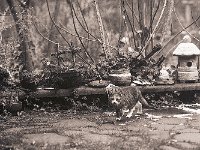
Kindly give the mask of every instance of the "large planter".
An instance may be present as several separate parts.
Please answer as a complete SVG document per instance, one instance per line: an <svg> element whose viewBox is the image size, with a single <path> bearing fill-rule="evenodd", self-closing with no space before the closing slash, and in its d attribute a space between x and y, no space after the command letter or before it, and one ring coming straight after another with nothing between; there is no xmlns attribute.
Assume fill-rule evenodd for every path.
<svg viewBox="0 0 200 150"><path fill-rule="evenodd" d="M22 110L22 102L18 101L19 102L12 102L4 107L6 108L9 112L16 114L14 113L16 113Z"/></svg>
<svg viewBox="0 0 200 150"><path fill-rule="evenodd" d="M61 88L65 88L63 89L68 88L72 88L80 86L81 82L81 77L79 72L75 70L68 70L67 72L59 73L58 78L59 76L58 87Z"/></svg>
<svg viewBox="0 0 200 150"><path fill-rule="evenodd" d="M52 72L46 76L45 76L43 80L42 79L38 85L40 87L50 87L58 89L62 89L73 88L77 87L81 85L81 78L80 73L76 70L70 69L72 70L68 70L65 72Z"/></svg>
<svg viewBox="0 0 200 150"><path fill-rule="evenodd" d="M129 86L131 83L132 76L131 75L130 70L126 69L120 69L118 70L112 70L109 75L109 80L110 80L112 84L120 86Z"/></svg>
<svg viewBox="0 0 200 150"><path fill-rule="evenodd" d="M25 80L27 79L22 79L20 82L21 87L25 89L32 90L33 90L33 91L37 89L37 85L35 81L27 80L29 79Z"/></svg>

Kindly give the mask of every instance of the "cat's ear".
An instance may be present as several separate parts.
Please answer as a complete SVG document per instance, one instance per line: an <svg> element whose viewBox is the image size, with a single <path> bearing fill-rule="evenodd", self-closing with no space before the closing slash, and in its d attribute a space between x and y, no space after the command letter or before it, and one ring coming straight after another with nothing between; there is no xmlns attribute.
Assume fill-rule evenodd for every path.
<svg viewBox="0 0 200 150"><path fill-rule="evenodd" d="M111 89L111 84L110 84L107 86L106 86L105 90L106 88L106 93L109 93Z"/></svg>
<svg viewBox="0 0 200 150"><path fill-rule="evenodd" d="M110 88L106 88L106 92L109 96L112 92L112 89Z"/></svg>

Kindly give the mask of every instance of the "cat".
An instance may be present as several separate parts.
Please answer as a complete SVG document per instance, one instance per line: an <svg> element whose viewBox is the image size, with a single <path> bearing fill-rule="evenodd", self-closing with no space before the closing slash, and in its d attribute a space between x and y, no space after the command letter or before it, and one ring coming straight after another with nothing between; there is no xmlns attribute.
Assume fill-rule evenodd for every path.
<svg viewBox="0 0 200 150"><path fill-rule="evenodd" d="M133 113L137 108L137 114L142 114L142 104L143 104L150 107L146 100L143 97L141 93L141 92L137 86L133 86L121 87L116 86L112 84L109 84L106 88L106 92L108 96L108 100L115 109L116 111L116 120L121 120L125 113L129 112L128 113L126 116L127 118L131 118Z"/></svg>

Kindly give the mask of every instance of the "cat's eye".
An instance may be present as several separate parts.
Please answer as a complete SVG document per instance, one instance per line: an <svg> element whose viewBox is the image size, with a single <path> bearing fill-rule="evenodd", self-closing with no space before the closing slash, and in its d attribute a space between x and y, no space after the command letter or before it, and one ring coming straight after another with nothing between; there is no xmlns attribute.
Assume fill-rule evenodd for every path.
<svg viewBox="0 0 200 150"><path fill-rule="evenodd" d="M120 100L120 97L116 97L116 100Z"/></svg>

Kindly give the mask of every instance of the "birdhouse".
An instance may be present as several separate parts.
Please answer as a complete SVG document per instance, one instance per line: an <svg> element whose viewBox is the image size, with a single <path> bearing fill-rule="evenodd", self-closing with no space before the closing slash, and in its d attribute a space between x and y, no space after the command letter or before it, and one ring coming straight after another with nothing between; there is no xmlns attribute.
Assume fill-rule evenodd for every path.
<svg viewBox="0 0 200 150"><path fill-rule="evenodd" d="M199 58L198 58L200 54L200 50L198 48L195 44L191 43L191 38L187 35L183 37L183 42L179 44L175 50L174 49L173 55L178 57L178 63L177 68L178 76L177 80L181 82L190 81L198 81L199 77L198 74L198 70Z"/></svg>

